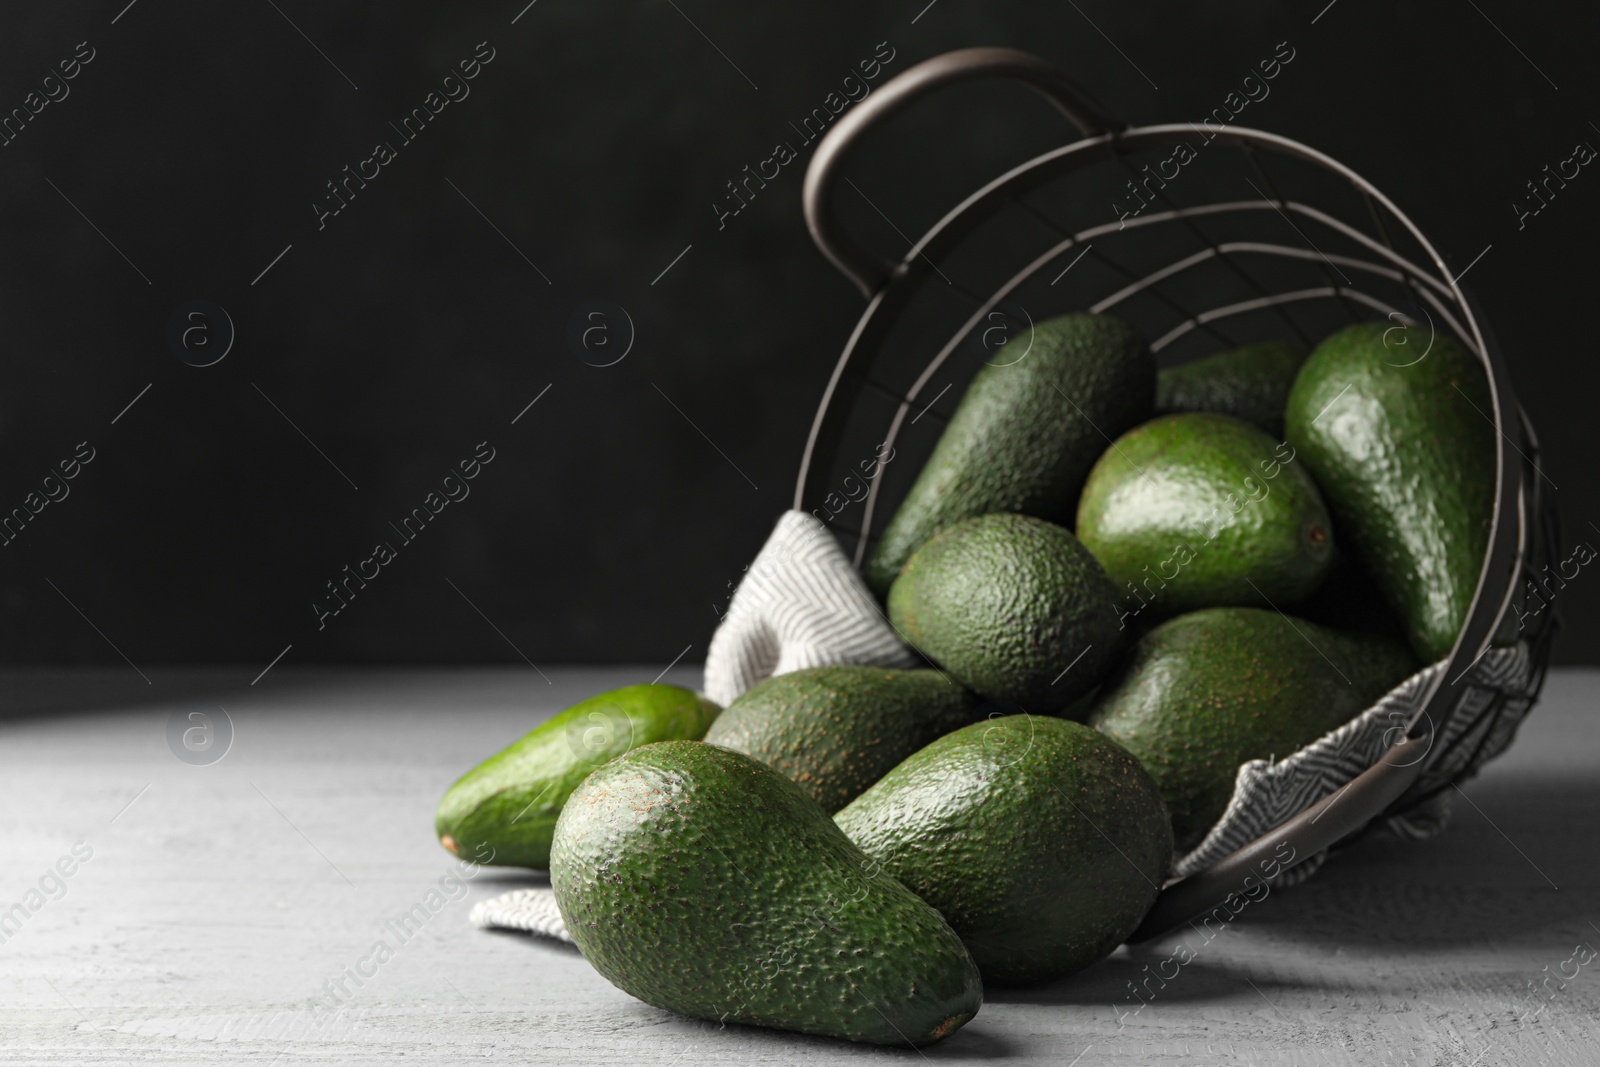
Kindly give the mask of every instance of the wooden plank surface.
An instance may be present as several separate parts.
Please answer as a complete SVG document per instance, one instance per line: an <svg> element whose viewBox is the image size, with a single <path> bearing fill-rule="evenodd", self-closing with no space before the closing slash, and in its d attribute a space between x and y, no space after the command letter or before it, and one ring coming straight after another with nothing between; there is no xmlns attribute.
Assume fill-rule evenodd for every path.
<svg viewBox="0 0 1600 1067"><path fill-rule="evenodd" d="M980 1016L946 1043L924 1050L887 1050L683 1019L644 1005L608 985L572 949L470 927L472 903L535 878L486 869L462 881L432 835L432 811L443 790L466 768L564 706L607 687L649 680L659 668L544 670L550 681L526 670L276 671L252 688L246 672L152 672L150 686L130 672L33 673L0 676L0 694L13 717L0 720L0 913L20 902L28 912L0 947L0 1063L280 1063L823 1064L837 1062L999 1062L1070 1064L1600 1064L1600 942L1600 723L1597 670L1559 670L1512 750L1466 788L1447 832L1429 843L1370 840L1340 855L1312 881L1253 904L1209 943L1198 930L1117 954L1081 975L1038 990L991 990ZM169 719L224 709L235 732L227 756L207 766L182 763L168 747ZM428 918L403 939L391 922L421 903ZM680 666L669 679L693 686L698 671Z"/></svg>

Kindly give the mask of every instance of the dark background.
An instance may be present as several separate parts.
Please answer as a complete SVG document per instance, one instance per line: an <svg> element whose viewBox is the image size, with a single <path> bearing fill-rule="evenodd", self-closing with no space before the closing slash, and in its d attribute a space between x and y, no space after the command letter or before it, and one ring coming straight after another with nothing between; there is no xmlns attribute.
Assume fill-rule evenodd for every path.
<svg viewBox="0 0 1600 1067"><path fill-rule="evenodd" d="M1600 174L1586 170L1520 231L1511 201L1582 139L1600 146L1594 8L1582 4L1238 3L1209 5L928 1L747 5L720 0L321 4L300 0L100 0L7 11L0 23L0 112L14 107L85 40L96 56L0 155L0 313L8 356L0 366L0 512L19 505L85 439L96 459L0 553L0 661L8 663L243 663L250 675L291 644L286 663L666 661L700 658L731 585L788 503L814 405L863 302L810 244L799 210L805 154L720 230L713 202L884 41L895 53L875 86L930 54L978 43L1025 47L1071 72L1132 123L1198 120L1285 39L1298 57L1240 122L1299 138L1356 168L1413 216L1459 271L1489 246L1470 276L1541 436L1569 542L1600 536L1594 467L1594 238L1600 218ZM1059 118L1020 87L982 86L950 92L891 124L849 173L892 222L858 209L851 223L876 247L895 254L977 184L1068 137ZM353 566L484 440L496 459L324 629L310 605L345 565ZM199 298L225 307L238 333L227 359L205 369L185 365L166 341L173 309ZM574 314L596 299L627 309L637 341L622 362L601 368L568 340ZM1561 596L1560 662L1596 662L1600 581L1583 573ZM390 129L484 40L495 56L411 145ZM380 139L397 144L398 156L320 231L313 204Z"/></svg>

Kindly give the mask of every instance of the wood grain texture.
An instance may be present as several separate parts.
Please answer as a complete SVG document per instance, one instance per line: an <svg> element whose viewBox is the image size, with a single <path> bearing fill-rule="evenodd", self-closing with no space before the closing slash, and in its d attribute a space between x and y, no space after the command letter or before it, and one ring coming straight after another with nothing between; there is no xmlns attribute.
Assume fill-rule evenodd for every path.
<svg viewBox="0 0 1600 1067"><path fill-rule="evenodd" d="M433 805L462 771L559 709L602 689L651 679L659 668L545 671L482 670L275 672L254 689L224 673L158 675L151 687L111 672L49 677L51 715L0 720L0 910L12 907L80 840L94 851L0 948L0 1063L438 1063L819 1064L861 1060L1075 1064L1593 1064L1600 1030L1600 959L1572 971L1575 945L1600 945L1600 873L1595 828L1600 809L1600 721L1593 696L1600 671L1559 670L1512 751L1467 787L1446 834L1421 846L1374 839L1340 854L1312 881L1253 904L1208 942L1200 928L1117 954L1079 976L1037 990L993 991L978 1018L947 1042L918 1054L679 1019L610 988L572 949L468 926L472 903L535 878L484 869L458 890L445 881L453 862L432 837ZM186 766L168 751L165 726L172 710L225 707L237 730L231 751L213 766ZM325 984L370 956L379 938L393 949L335 1008ZM433 891L443 902L402 941L392 923ZM5 676L0 694L38 694L39 676ZM1128 984L1149 980L1142 1011ZM694 685L698 672L680 667L671 679Z"/></svg>

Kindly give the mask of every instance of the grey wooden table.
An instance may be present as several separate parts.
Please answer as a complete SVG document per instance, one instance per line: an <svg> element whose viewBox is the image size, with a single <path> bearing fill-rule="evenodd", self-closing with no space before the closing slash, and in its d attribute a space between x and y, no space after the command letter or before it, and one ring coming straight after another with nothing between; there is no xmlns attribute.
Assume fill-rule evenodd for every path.
<svg viewBox="0 0 1600 1067"><path fill-rule="evenodd" d="M992 991L978 1018L944 1044L921 1051L875 1048L683 1019L640 1003L607 984L570 948L470 927L472 903L534 878L486 869L461 882L431 833L434 803L458 773L560 708L604 688L651 679L654 669L546 670L550 683L530 670L277 671L252 688L248 672L151 672L149 686L128 671L1 674L0 838L0 1042L0 1063L454 1063L471 1060L642 1064L1004 1061L1047 1064L1600 1064L1600 882L1595 826L1600 810L1600 671L1558 671L1513 750L1457 796L1456 817L1444 836L1419 846L1373 839L1342 854L1312 881L1253 904L1209 944L1196 932L1119 953L1079 976L1038 990ZM169 722L224 709L234 733L220 762L190 766L168 748ZM402 937L393 921L421 903L428 918ZM698 672L680 667L669 679L694 686Z"/></svg>

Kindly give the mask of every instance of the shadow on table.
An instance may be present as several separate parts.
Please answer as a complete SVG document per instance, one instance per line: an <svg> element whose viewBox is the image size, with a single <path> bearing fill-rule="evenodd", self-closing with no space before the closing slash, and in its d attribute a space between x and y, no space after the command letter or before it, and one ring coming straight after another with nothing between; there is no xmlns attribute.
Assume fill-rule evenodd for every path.
<svg viewBox="0 0 1600 1067"><path fill-rule="evenodd" d="M490 887L497 893L524 888L550 888L550 872L525 868L503 867L480 867L473 879L476 883Z"/></svg>
<svg viewBox="0 0 1600 1067"><path fill-rule="evenodd" d="M573 943L539 935L527 931L494 927L486 927L477 932L483 935L518 941L530 946L535 946L541 951L549 951L576 958L582 958L582 953Z"/></svg>
<svg viewBox="0 0 1600 1067"><path fill-rule="evenodd" d="M854 1059L876 1056L901 1062L952 1060L964 1061L1002 1060L1016 1056L1022 1051L1022 1044L987 1026L982 1011L971 1023L937 1043L916 1048L910 1045L875 1045L855 1043L843 1039L734 1023L722 1023L683 1016L639 1003L638 1010L656 1017L662 1027L673 1032L676 1041L692 1041L691 1049L700 1047L700 1042L709 1039L739 1047L742 1053L736 1061L730 1055L727 1062L790 1063L800 1050L848 1054Z"/></svg>
<svg viewBox="0 0 1600 1067"><path fill-rule="evenodd" d="M1187 939L1196 956L1180 966L1173 948L1130 947L1069 978L1036 987L985 987L985 1001L991 1003L1111 1008L1118 1013L1135 1012L1144 1002L1174 1004L1230 999L1249 992L1251 979L1263 985L1263 979L1251 978L1248 964L1232 958L1226 947L1201 947L1201 937ZM1272 982L1274 988L1302 985L1275 977Z"/></svg>
<svg viewBox="0 0 1600 1067"><path fill-rule="evenodd" d="M1600 859L1588 830L1600 815L1600 781L1555 775L1471 783L1455 795L1452 822L1438 838L1417 843L1377 834L1338 853L1312 879L1251 904L1208 942L1204 928L1186 925L1145 944L1126 947L1082 973L1039 988L989 990L987 998L998 1003L1112 1005L1122 1011L1138 1008L1138 996L1171 1002L1231 998L1256 986L1283 988L1282 970L1260 966L1262 958L1285 952L1331 956L1343 949L1396 956L1526 949L1535 954L1569 950L1578 939L1600 945L1593 892L1600 883ZM1185 965L1172 962L1181 944L1194 954Z"/></svg>
<svg viewBox="0 0 1600 1067"><path fill-rule="evenodd" d="M1600 882L1600 860L1590 830L1600 813L1600 781L1564 775L1470 783L1454 796L1452 821L1440 836L1429 841L1409 842L1386 836L1365 840L1332 857L1325 868L1302 886L1287 890L1252 919L1277 936L1308 944L1407 950L1492 949L1523 944L1549 949L1578 936L1594 937L1594 889Z"/></svg>

